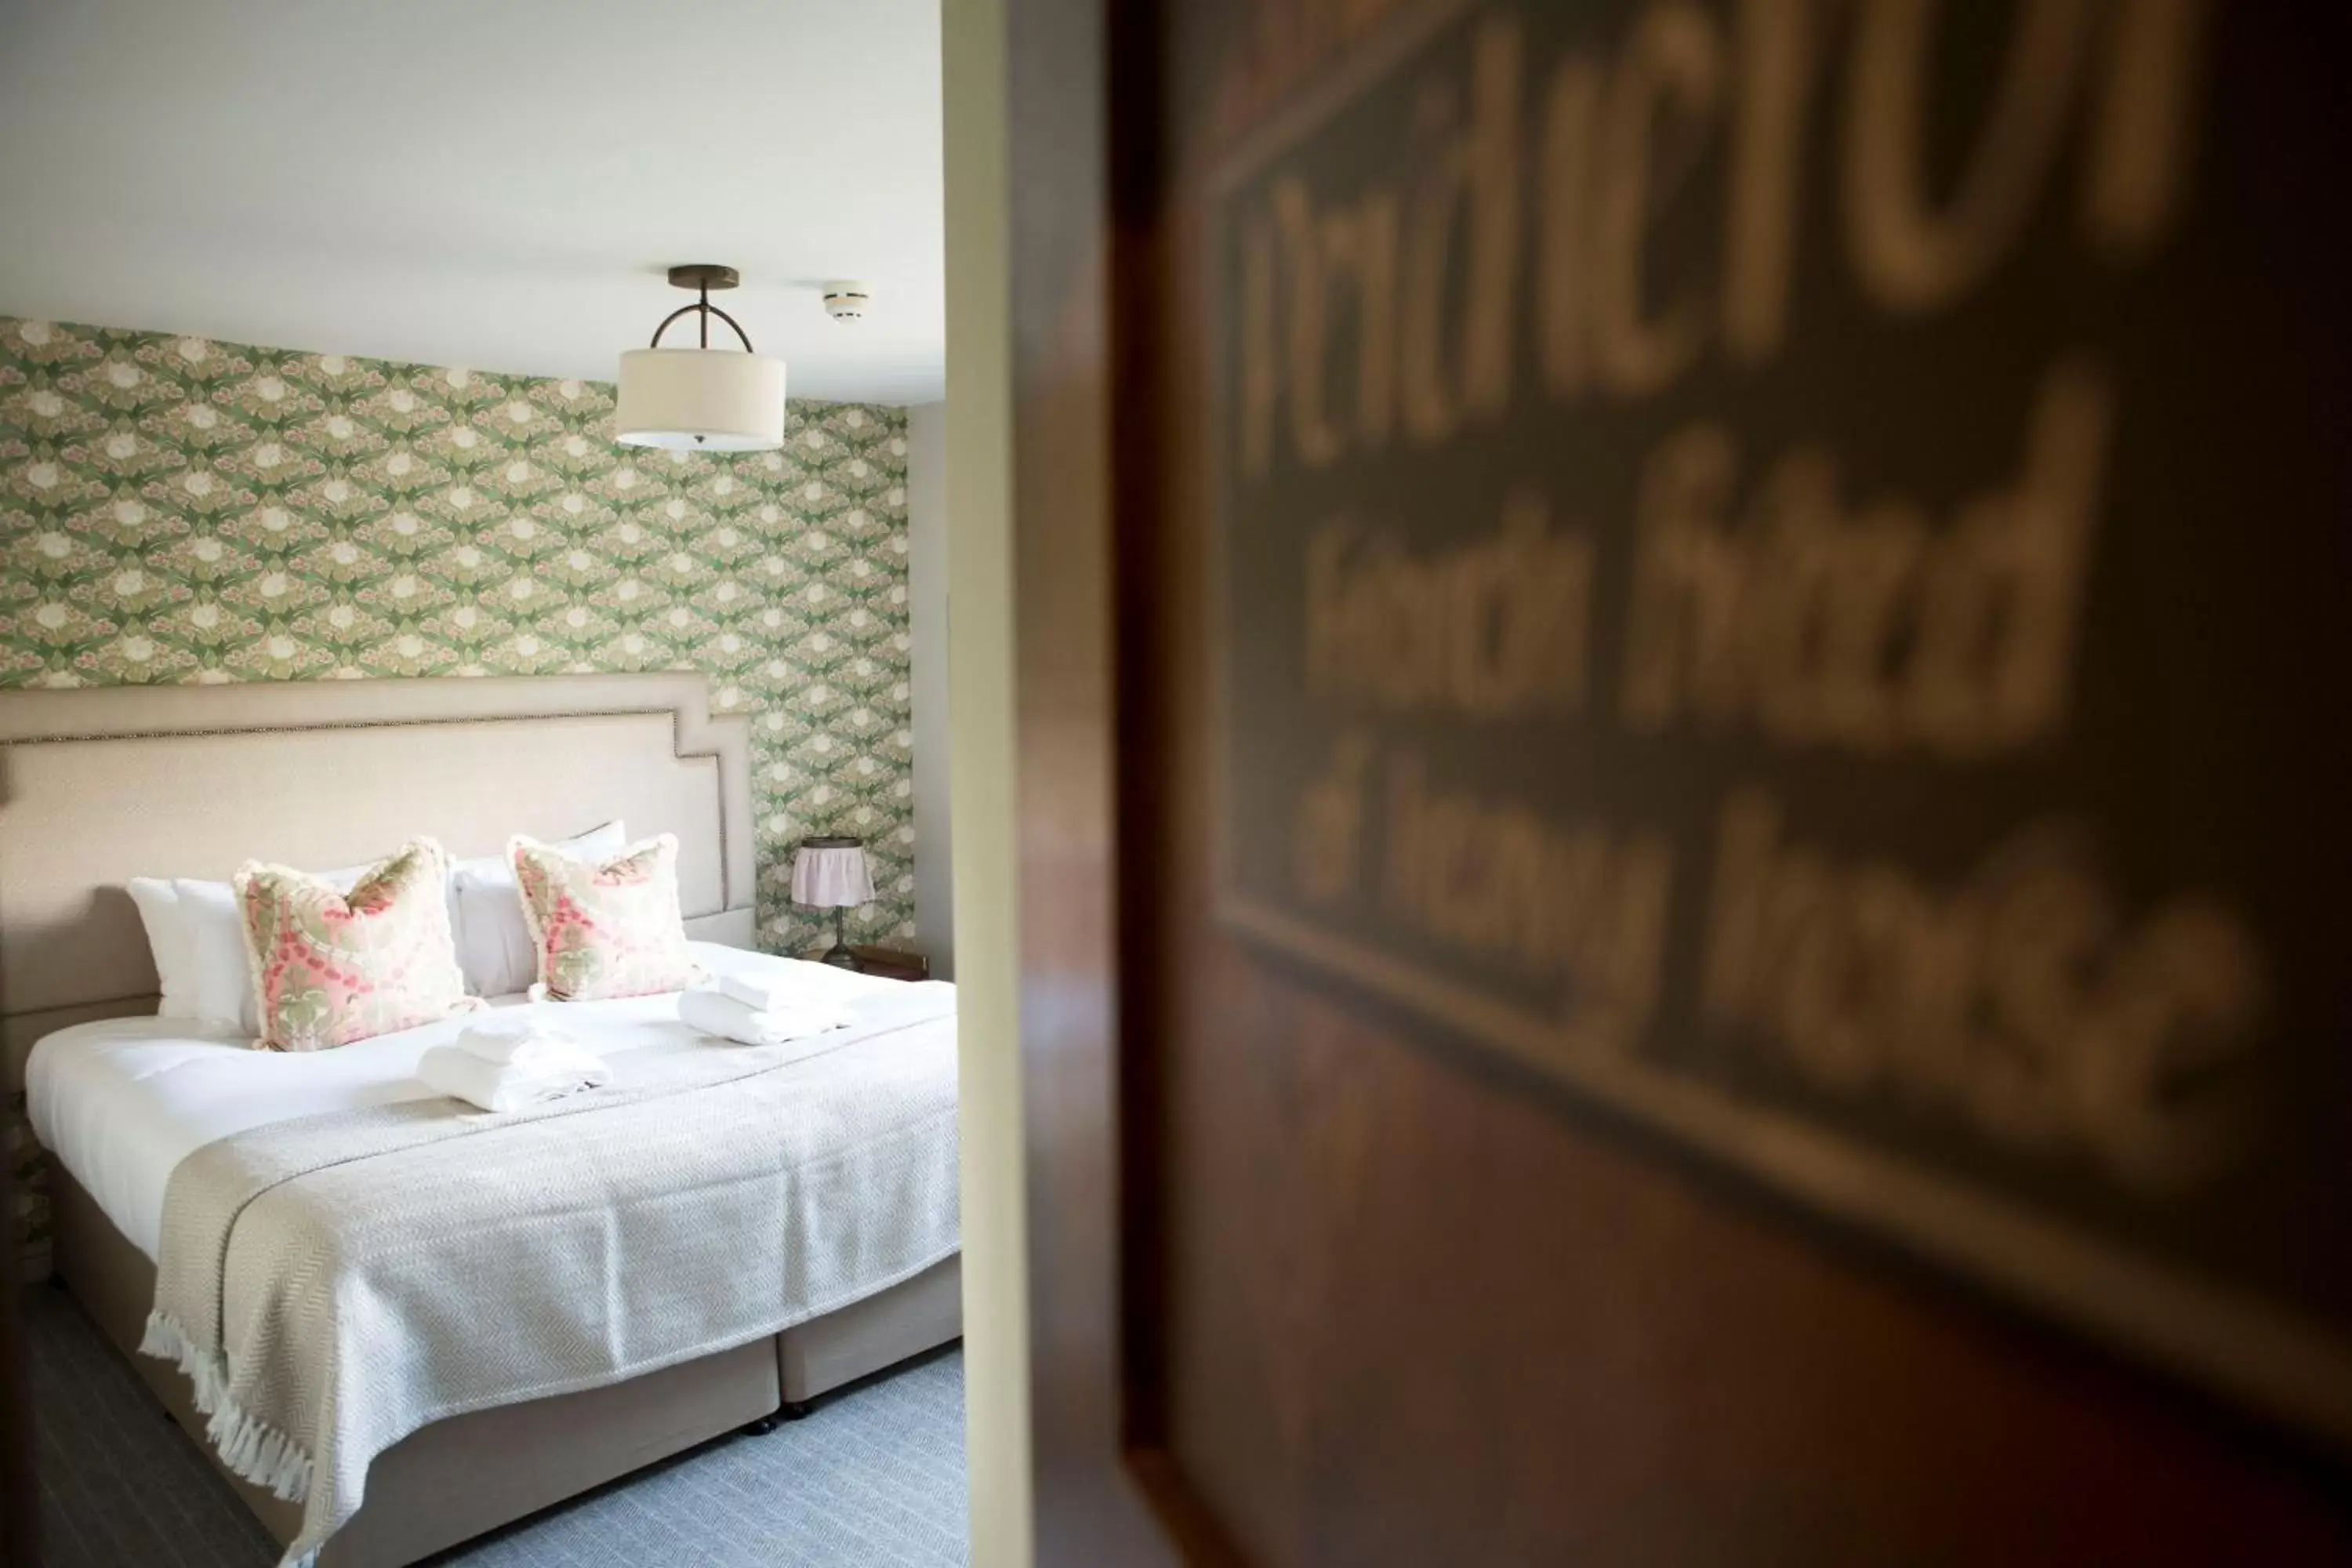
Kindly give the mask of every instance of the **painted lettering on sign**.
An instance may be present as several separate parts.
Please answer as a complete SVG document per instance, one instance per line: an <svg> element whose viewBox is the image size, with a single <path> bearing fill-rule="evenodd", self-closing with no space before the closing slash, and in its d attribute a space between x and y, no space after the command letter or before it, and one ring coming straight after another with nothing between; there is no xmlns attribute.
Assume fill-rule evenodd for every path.
<svg viewBox="0 0 2352 1568"><path fill-rule="evenodd" d="M2105 558L2144 523L2151 419L2178 424L2177 389L2136 382L2126 317L2066 303L2153 285L2194 228L2216 10L2208 1L1652 0L1572 7L1444 6L1393 29L1388 54L1274 118L1215 182L1209 269L1218 307L1223 916L1236 930L1746 1168L2011 1280L2036 1248L2078 1249L2084 1281L2170 1267L2206 1369L2352 1434L2352 1300L2294 1301L2305 1386L2231 1358L2232 1308L2194 1280L2264 1270L2292 1296L2293 1260L2242 1256L2204 1208L2276 1156L2283 981L2258 895L2180 847L2195 814L2114 813L2113 781L2133 774L2099 639L2147 635L2144 599L2105 596ZM2086 1284L2061 1305L2109 1325L2141 1318Z"/></svg>

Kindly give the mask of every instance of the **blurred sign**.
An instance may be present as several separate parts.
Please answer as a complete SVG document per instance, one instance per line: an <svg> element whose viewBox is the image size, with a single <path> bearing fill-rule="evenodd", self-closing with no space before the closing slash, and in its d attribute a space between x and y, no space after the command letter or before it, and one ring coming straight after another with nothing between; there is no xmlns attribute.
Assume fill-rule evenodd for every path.
<svg viewBox="0 0 2352 1568"><path fill-rule="evenodd" d="M2293 564L2345 487L2242 391L2265 384L2244 287L2292 236L2224 219L2216 161L2260 142L2227 121L2257 94L2214 80L2216 16L2197 0L1653 4L1442 7L1405 21L1234 151L1214 210L1223 919L1244 934L1656 1132L2344 1438L2352 1438L2351 1258L2342 1008L2311 926L2342 921L2322 858L2292 852L2302 826L2328 824L2310 735L2278 684L2282 644L2329 621Z"/></svg>

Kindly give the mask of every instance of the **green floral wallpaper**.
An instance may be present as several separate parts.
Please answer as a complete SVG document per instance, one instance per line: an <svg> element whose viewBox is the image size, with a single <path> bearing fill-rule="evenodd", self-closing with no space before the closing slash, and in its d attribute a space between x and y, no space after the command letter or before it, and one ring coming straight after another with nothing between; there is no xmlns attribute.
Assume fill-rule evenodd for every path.
<svg viewBox="0 0 2352 1568"><path fill-rule="evenodd" d="M905 412L878 405L793 403L781 452L676 455L614 445L610 384L529 378L0 317L0 685L23 686L699 668L711 677L717 707L751 715L762 943L793 952L829 937L786 900L790 846L809 833L854 833L867 840L880 899L851 919L856 938L913 942Z"/></svg>

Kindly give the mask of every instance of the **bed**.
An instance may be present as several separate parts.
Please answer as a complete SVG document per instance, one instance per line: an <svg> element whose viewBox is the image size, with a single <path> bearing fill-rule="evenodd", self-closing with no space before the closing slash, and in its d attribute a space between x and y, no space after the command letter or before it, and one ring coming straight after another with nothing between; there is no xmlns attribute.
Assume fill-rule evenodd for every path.
<svg viewBox="0 0 2352 1568"><path fill-rule="evenodd" d="M0 693L0 1042L13 1094L35 1042L48 1039L31 1075L28 1109L51 1156L55 1270L185 1427L201 1433L187 1380L165 1362L135 1353L156 1291L156 1251L165 1184L185 1152L258 1122L419 1096L412 1069L425 1039L388 1037L297 1061L302 1072L154 1017L154 969L124 885L135 874L223 878L249 853L319 867L360 862L421 831L461 856L495 852L513 831L553 839L618 816L635 835L677 834L681 900L698 955L710 970L791 964L751 952L753 847L746 725L709 714L699 676L667 675L354 682ZM428 1424L377 1455L365 1472L365 1502L320 1554L328 1568L407 1563L714 1436L794 1413L814 1396L955 1338L961 1327L957 1259L950 1254L882 1289L767 1336L617 1383L474 1411ZM667 998L587 1005L575 1017L617 1058L651 1060L690 1047ZM231 1481L281 1542L295 1539L300 1510L232 1475ZM831 974L825 983L871 992L897 983Z"/></svg>

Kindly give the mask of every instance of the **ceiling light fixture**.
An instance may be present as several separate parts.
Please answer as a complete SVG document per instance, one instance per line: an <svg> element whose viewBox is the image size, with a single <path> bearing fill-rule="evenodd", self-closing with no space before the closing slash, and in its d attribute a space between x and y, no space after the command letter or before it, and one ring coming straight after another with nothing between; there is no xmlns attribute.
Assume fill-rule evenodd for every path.
<svg viewBox="0 0 2352 1568"><path fill-rule="evenodd" d="M780 447L784 437L786 374L782 361L758 355L739 321L709 301L709 291L737 287L740 277L734 268L711 264L673 266L667 274L672 286L698 291L698 300L666 317L655 331L650 348L625 352L620 358L615 436L620 444L684 450L751 451ZM661 336L681 315L699 314L699 346L692 348L663 348ZM710 321L715 316L732 330L744 345L740 353L709 346Z"/></svg>

